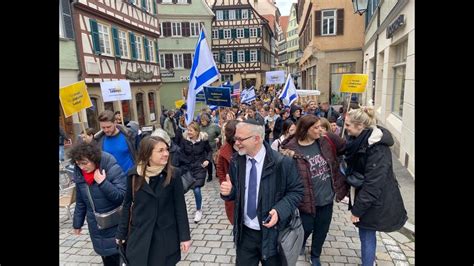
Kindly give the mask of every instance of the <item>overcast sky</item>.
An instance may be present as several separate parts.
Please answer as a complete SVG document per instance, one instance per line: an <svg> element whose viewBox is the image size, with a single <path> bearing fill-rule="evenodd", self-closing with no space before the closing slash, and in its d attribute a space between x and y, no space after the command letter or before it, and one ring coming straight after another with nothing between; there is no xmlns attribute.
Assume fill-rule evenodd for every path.
<svg viewBox="0 0 474 266"><path fill-rule="evenodd" d="M296 3L298 1L296 0L276 0L276 5L279 9L282 16L288 16L290 12L290 10L292 3Z"/></svg>

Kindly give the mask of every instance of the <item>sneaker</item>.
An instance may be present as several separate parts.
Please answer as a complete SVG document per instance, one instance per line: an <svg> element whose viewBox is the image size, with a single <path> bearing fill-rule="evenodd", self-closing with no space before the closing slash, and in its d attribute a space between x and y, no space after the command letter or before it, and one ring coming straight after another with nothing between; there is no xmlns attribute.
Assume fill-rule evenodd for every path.
<svg viewBox="0 0 474 266"><path fill-rule="evenodd" d="M202 216L202 210L197 210L195 213L194 222L197 223L201 220Z"/></svg>

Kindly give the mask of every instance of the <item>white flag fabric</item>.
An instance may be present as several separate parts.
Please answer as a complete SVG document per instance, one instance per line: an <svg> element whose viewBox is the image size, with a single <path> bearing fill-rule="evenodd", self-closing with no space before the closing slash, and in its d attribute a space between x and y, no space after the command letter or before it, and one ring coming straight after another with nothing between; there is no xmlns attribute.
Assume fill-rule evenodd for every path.
<svg viewBox="0 0 474 266"><path fill-rule="evenodd" d="M254 86L253 86L248 89L246 89L242 90L241 95L241 103L248 103L255 100L256 98L255 90Z"/></svg>
<svg viewBox="0 0 474 266"><path fill-rule="evenodd" d="M294 85L292 77L291 79L291 74L288 74L288 75L284 88L281 93L279 97L282 101L285 106L290 106L298 97L298 96L295 85Z"/></svg>
<svg viewBox="0 0 474 266"><path fill-rule="evenodd" d="M206 40L205 32L205 28L203 26L201 29L200 36L195 49L193 63L191 69L190 76L190 80L188 89L186 117L185 121L188 126L193 120L194 116L194 112L196 100L196 94L203 90L203 87L209 85L217 79L219 78L219 71L217 67L210 49Z"/></svg>

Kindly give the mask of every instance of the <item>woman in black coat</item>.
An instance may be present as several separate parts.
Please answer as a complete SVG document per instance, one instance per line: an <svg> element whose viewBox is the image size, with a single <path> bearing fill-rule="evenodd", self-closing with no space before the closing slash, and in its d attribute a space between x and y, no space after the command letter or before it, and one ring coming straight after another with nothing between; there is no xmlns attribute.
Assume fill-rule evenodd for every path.
<svg viewBox="0 0 474 266"><path fill-rule="evenodd" d="M95 253L101 255L104 265L119 265L119 257L115 241L115 236L117 229L117 225L103 229L98 228L93 209L93 205L96 212L103 213L113 210L119 207L123 201L126 188L126 177L116 160L111 154L102 151L94 144L82 142L73 147L69 154L71 161L75 166L73 177L76 187L76 206L74 211L73 226L75 235L80 235L86 217L89 231ZM93 204L90 202L91 197Z"/></svg>
<svg viewBox="0 0 474 266"><path fill-rule="evenodd" d="M164 139L154 136L143 138L139 146L137 166L129 170L127 192L125 196L123 213L116 237L118 245L122 245L126 240L126 257L130 265L174 265L182 259L180 251L188 252L191 242L190 233L182 182L180 178L181 172L178 168L174 168L171 164L168 145Z"/></svg>
<svg viewBox="0 0 474 266"><path fill-rule="evenodd" d="M346 146L345 159L347 163L347 181L351 186L351 220L358 227L361 244L362 266L373 265L375 260L376 248L376 231L390 232L400 229L408 219L397 181L393 172L391 151L389 147L395 143L389 131L381 127L376 126L375 115L373 108L361 107L362 108L349 111L345 121L345 127L349 137Z"/></svg>
<svg viewBox="0 0 474 266"><path fill-rule="evenodd" d="M188 126L186 131L183 134L183 139L180 146L181 150L181 168L183 172L187 171L191 171L193 176L196 180L195 184L193 186L193 190L196 203L196 210L194 220L196 224L202 219L202 202L201 187L204 186L207 172L207 167L211 161L212 151L208 139L207 133L200 131L200 125L196 122L191 122Z"/></svg>

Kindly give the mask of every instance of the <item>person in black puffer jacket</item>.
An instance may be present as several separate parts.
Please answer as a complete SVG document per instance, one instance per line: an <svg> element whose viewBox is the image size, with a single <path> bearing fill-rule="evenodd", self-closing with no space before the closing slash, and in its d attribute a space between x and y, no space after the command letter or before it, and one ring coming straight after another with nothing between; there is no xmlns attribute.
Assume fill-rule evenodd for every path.
<svg viewBox="0 0 474 266"><path fill-rule="evenodd" d="M117 231L117 225L103 229L99 229L93 212L104 213L114 210L122 204L126 189L126 177L124 173L114 157L110 154L106 152L102 152L97 145L83 142L73 147L70 152L69 156L74 167L73 179L76 184L76 206L74 212L73 223L74 233L80 236L86 217L90 236L95 252L101 256L104 264L118 266L119 264L119 256L115 240L115 235Z"/></svg>
<svg viewBox="0 0 474 266"><path fill-rule="evenodd" d="M375 113L372 107L360 107L362 108L349 111L345 119L346 130L349 136L346 146L345 155L345 160L347 164L346 179L351 186L350 209L352 213L351 220L358 227L361 244L362 265L374 265L376 250L376 231L391 232L400 229L408 219L407 214L396 178L393 171L392 156L390 148L394 143L393 137L388 130L376 125Z"/></svg>

